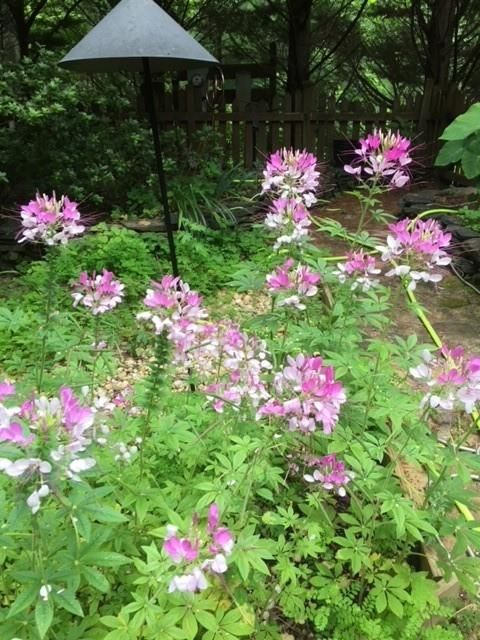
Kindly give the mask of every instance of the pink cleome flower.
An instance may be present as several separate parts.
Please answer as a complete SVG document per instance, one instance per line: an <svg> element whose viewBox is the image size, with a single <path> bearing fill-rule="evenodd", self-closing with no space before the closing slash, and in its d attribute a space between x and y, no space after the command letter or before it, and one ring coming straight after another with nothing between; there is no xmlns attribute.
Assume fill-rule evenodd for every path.
<svg viewBox="0 0 480 640"><path fill-rule="evenodd" d="M152 288L147 290L147 294L144 300L144 304L150 310L137 314L137 320L152 322L157 335L165 333L173 342L178 341L192 339L196 331L200 321L206 318L208 314L202 306L202 297L196 292L191 290L188 284L183 282L180 278L167 275L158 282L152 282Z"/></svg>
<svg viewBox="0 0 480 640"><path fill-rule="evenodd" d="M114 274L104 269L102 275L96 275L94 272L91 278L86 272L81 272L78 282L73 285L76 290L72 295L74 301L73 306L75 307L80 303L84 306L90 309L93 315L102 314L115 308L121 302L124 295L123 291L125 287L119 280L114 279Z"/></svg>
<svg viewBox="0 0 480 640"><path fill-rule="evenodd" d="M321 280L320 274L312 272L307 266L299 264L294 268L294 259L288 259L283 265L279 267L272 273L266 276L267 289L273 295L278 296L278 306L292 306L303 311L306 307L304 302L307 298L315 296L318 291L317 283Z"/></svg>
<svg viewBox="0 0 480 640"><path fill-rule="evenodd" d="M312 468L311 473L304 475L304 479L310 483L319 483L325 490L329 491L336 490L338 494L343 497L346 495L346 486L353 477L353 473L346 471L345 464L337 459L335 454L331 454L320 458L308 460L308 466Z"/></svg>
<svg viewBox="0 0 480 640"><path fill-rule="evenodd" d="M28 505L35 514L40 507L40 500L49 494L50 478L55 476L53 483L62 478L75 481L80 481L79 473L91 469L96 463L93 458L82 455L92 442L94 413L91 408L82 406L70 388L65 387L60 390L59 397L49 398L42 396L26 401L20 406L8 407L0 402L0 441L9 442L14 448L10 458L0 458L0 470L12 478L21 478L22 483L31 482L36 487L27 499Z"/></svg>
<svg viewBox="0 0 480 640"><path fill-rule="evenodd" d="M222 414L226 405L232 406L238 410L243 400L247 400L249 406L257 407L260 402L268 398L268 394L262 374L272 368L265 342L240 330L239 326L232 323L218 324L214 333L207 336L205 346L200 349L201 353L194 349L192 353L195 360L200 355L200 361L192 365L200 373L209 371L212 382L205 387L206 394L212 401L214 410Z"/></svg>
<svg viewBox="0 0 480 640"><path fill-rule="evenodd" d="M40 242L50 246L67 243L70 239L81 234L85 231L84 225L80 224L81 217L75 202L71 201L67 196L63 196L57 201L55 193L51 196L37 194L36 199L21 207L22 229L19 242Z"/></svg>
<svg viewBox="0 0 480 640"><path fill-rule="evenodd" d="M265 226L277 236L274 246L275 251L279 249L284 245L301 245L308 239L311 222L309 218L308 212L303 203L291 198L279 198L273 201L267 214L264 222Z"/></svg>
<svg viewBox="0 0 480 640"><path fill-rule="evenodd" d="M432 408L439 408L450 411L458 407L470 413L474 410L476 405L480 400L480 357L476 356L470 358L466 357L465 350L460 346L451 349L444 345L436 357L429 351L423 351L422 356L423 363L410 369L410 373L413 377L426 383L430 390L422 400L421 406L428 406Z"/></svg>
<svg viewBox="0 0 480 640"><path fill-rule="evenodd" d="M217 412L223 412L226 403L238 409L243 399L247 399L255 406L268 397L261 375L263 370L271 368L264 340L260 340L241 331L238 325L231 322L213 323L208 321L208 313L202 306L202 298L186 284L179 279L171 276L165 276L160 283L153 283L155 287L148 291L144 303L151 310L139 313L136 318L151 322L157 335L164 332L173 349L172 360L174 365L199 376L202 381L201 387L207 394Z"/></svg>
<svg viewBox="0 0 480 640"><path fill-rule="evenodd" d="M290 430L312 433L321 425L325 434L330 434L336 425L341 405L346 401L345 393L342 385L335 380L333 368L324 365L321 357L308 357L301 354L294 358L288 355L287 360L288 364L282 371L276 374L274 381L276 396L269 399L257 412L257 417L271 416L285 418L288 423Z"/></svg>
<svg viewBox="0 0 480 640"><path fill-rule="evenodd" d="M449 265L452 258L443 250L450 245L451 233L444 233L438 222L432 219L426 221L419 219L413 220L405 219L388 226L391 233L387 235L386 244L376 247L381 253L381 261L392 261L396 263L392 269L385 274L388 277L396 276L409 278L408 288L412 290L416 288L416 283L419 281L439 283L444 276L436 268Z"/></svg>
<svg viewBox="0 0 480 640"><path fill-rule="evenodd" d="M366 180L378 184L386 184L390 189L404 187L410 180L408 165L413 161L410 155L411 141L398 133L392 133L390 129L386 132L375 128L373 133L360 140L360 147L354 150L356 157L351 164L344 165L344 170L361 180L366 175Z"/></svg>
<svg viewBox="0 0 480 640"><path fill-rule="evenodd" d="M333 273L337 276L339 281L343 283L350 279L352 280L351 289L354 290L358 288L365 292L371 288L377 286L380 280L372 277L381 273L381 270L377 268L376 260L373 256L367 255L362 249L360 250L347 253L347 260L342 263L337 263L337 268Z"/></svg>
<svg viewBox="0 0 480 640"><path fill-rule="evenodd" d="M273 192L276 197L292 199L302 202L309 207L316 202L315 194L318 188L320 174L317 170L317 158L312 154L304 151L282 148L268 157L265 169L263 173L264 179L262 186L262 192Z"/></svg>
<svg viewBox="0 0 480 640"><path fill-rule="evenodd" d="M217 504L212 504L209 509L206 527L200 529L198 525L198 517L195 513L192 519L191 531L188 538L178 538L177 533L177 526L167 525L167 534L163 546L165 553L174 564L185 566L183 575L174 575L169 584L168 591L193 592L202 591L208 587L208 582L204 573L223 574L228 570L227 558L232 552L234 545L234 538L230 530L225 527L220 526L219 510Z"/></svg>

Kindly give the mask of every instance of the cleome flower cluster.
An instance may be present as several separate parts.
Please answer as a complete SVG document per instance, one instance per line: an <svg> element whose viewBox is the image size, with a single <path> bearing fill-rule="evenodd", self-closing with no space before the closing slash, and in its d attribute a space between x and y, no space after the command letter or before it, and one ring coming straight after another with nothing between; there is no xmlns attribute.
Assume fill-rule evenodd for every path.
<svg viewBox="0 0 480 640"><path fill-rule="evenodd" d="M410 155L411 141L398 133L392 133L389 129L386 133L379 129L375 130L365 138L360 139L360 147L354 150L355 158L350 164L344 165L344 170L361 181L365 180L376 185L385 185L388 189L404 187L410 180L409 166L413 160Z"/></svg>
<svg viewBox="0 0 480 640"><path fill-rule="evenodd" d="M88 450L94 439L94 425L96 410L81 404L69 387L60 388L58 397L49 398L45 396L33 397L19 404L14 385L5 382L0 385L0 441L9 445L9 457L0 457L0 471L23 484L29 484L33 490L27 499L27 504L34 514L40 509L40 503L61 480L80 481L80 474L94 467L97 461L88 454Z"/></svg>
<svg viewBox="0 0 480 640"><path fill-rule="evenodd" d="M337 459L335 454L331 454L320 458L312 458L308 460L307 465L310 469L310 473L304 474L304 478L308 483L319 484L327 491L334 491L343 498L346 494L346 485L352 480L354 476L353 472L346 470L345 464Z"/></svg>
<svg viewBox="0 0 480 640"><path fill-rule="evenodd" d="M304 151L283 148L272 154L267 159L262 187L263 193L272 192L278 197L296 200L304 203L308 208L316 202L315 194L318 186L319 173L317 169L317 158L312 154Z"/></svg>
<svg viewBox="0 0 480 640"><path fill-rule="evenodd" d="M285 306L294 307L300 310L305 310L304 300L317 294L318 290L317 285L321 278L320 274L312 272L309 267L299 264L295 266L295 261L290 257L272 273L266 276L267 290L275 297L278 306Z"/></svg>
<svg viewBox="0 0 480 640"><path fill-rule="evenodd" d="M333 271L333 275L336 275L339 281L343 283L349 280L351 281L350 290L359 289L364 292L368 291L369 289L378 285L380 280L374 277L378 275L382 272L377 266L377 262L374 256L366 254L362 249L347 253L347 259L342 263L337 263L337 269Z"/></svg>
<svg viewBox="0 0 480 640"><path fill-rule="evenodd" d="M21 218L22 228L19 241L21 243L26 241L43 243L50 246L65 244L72 238L81 234L85 231L84 225L80 223L80 214L77 203L70 201L67 196L62 196L58 201L54 193L50 196L37 194L35 200L31 200L28 204L21 207Z"/></svg>
<svg viewBox="0 0 480 640"><path fill-rule="evenodd" d="M335 380L333 368L324 365L322 358L318 357L307 357L300 353L297 357L287 356L287 366L275 375L274 382L275 395L270 398L258 411L259 416L270 416L286 418L290 431L298 431L306 433L313 433L320 426L325 434L330 434L336 425L341 405L347 400L342 384Z"/></svg>
<svg viewBox="0 0 480 640"><path fill-rule="evenodd" d="M164 552L173 563L182 569L182 573L174 576L169 582L168 592L197 592L205 590L209 585L207 577L224 574L228 569L227 557L232 553L234 545L234 537L228 528L220 525L219 508L215 503L210 506L206 525L200 526L198 515L193 515L191 527L188 537L178 537L178 528L172 525L167 525L167 533L163 546Z"/></svg>
<svg viewBox="0 0 480 640"><path fill-rule="evenodd" d="M104 269L101 275L94 274L90 277L85 271L81 273L78 281L74 285L74 292L72 296L74 300L73 306L75 307L81 303L85 307L90 309L93 315L102 314L111 310L117 306L123 299L125 286L119 281L115 279L114 274Z"/></svg>
<svg viewBox="0 0 480 640"><path fill-rule="evenodd" d="M462 346L451 348L443 346L435 356L427 350L422 353L422 363L416 367L410 368L410 374L415 378L425 383L429 390L422 399L421 406L450 411L460 408L469 413L473 412L475 406L480 400L480 357L476 356L468 358Z"/></svg>
<svg viewBox="0 0 480 640"><path fill-rule="evenodd" d="M381 252L381 258L384 262L388 261L394 263L393 268L384 274L388 277L397 276L408 279L408 289L412 290L416 288L416 283L420 281L437 283L441 281L444 275L437 268L446 266L451 263L451 258L444 249L449 246L451 239L451 234L443 231L439 223L432 219L426 221L419 219L412 221L405 219L388 226L390 232L386 240L386 245L377 246L377 250Z"/></svg>

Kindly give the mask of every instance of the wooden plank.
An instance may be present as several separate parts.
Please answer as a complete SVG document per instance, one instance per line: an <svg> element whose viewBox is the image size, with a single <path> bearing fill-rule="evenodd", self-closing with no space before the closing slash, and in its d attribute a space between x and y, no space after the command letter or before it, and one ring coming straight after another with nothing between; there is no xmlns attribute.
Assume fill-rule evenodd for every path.
<svg viewBox="0 0 480 640"><path fill-rule="evenodd" d="M316 113L313 115L317 118L314 123L315 128L316 132L316 155L320 162L326 160L325 155L325 126L323 121L317 116L321 112L325 112L326 104L326 96L323 94L319 94L317 97L317 106Z"/></svg>
<svg viewBox="0 0 480 640"><path fill-rule="evenodd" d="M255 103L251 102L246 105L247 112L250 118L246 120L244 133L245 137L244 142L244 164L246 168L252 168L254 163L254 152L256 141L256 131L254 111L255 111Z"/></svg>
<svg viewBox="0 0 480 640"><path fill-rule="evenodd" d="M305 115L301 122L296 122L293 126L293 135L291 143L294 148L299 149L303 149L305 145L304 141L303 132L304 123ZM294 103L292 107L295 111L304 114L303 95L303 91L298 90L293 94Z"/></svg>
<svg viewBox="0 0 480 640"><path fill-rule="evenodd" d="M237 96L235 101L235 105L237 109L247 115L242 120L244 125L239 127L238 131L239 139L239 147L242 153L240 160L245 166L250 167L252 162L253 154L253 131L251 121L251 117L246 107L251 103L251 96L252 80L250 72L242 72L236 74L236 82Z"/></svg>
<svg viewBox="0 0 480 640"><path fill-rule="evenodd" d="M279 107L279 100L278 96L274 96L272 103L272 111L270 114L269 126L268 141L268 151L273 152L280 148L281 144L280 139L280 129L278 117ZM259 121L261 122L261 118Z"/></svg>
<svg viewBox="0 0 480 640"><path fill-rule="evenodd" d="M360 133L361 117L357 115L353 117L352 126L352 133L351 137L352 141L358 141L360 137ZM354 113L360 113L359 109L356 109L355 106L359 104L354 102L350 104Z"/></svg>
<svg viewBox="0 0 480 640"><path fill-rule="evenodd" d="M309 151L315 153L315 141L314 128L311 120L314 109L315 101L315 87L306 87L303 93L303 109L304 113L303 132L303 147Z"/></svg>
<svg viewBox="0 0 480 640"><path fill-rule="evenodd" d="M267 127L265 121L255 120L254 125L256 129L255 151L254 160L263 164L267 154ZM260 112L264 112L268 107L267 102L263 102L255 105L255 106Z"/></svg>
<svg viewBox="0 0 480 640"><path fill-rule="evenodd" d="M343 121L349 122L355 119L364 123L368 121L372 123L378 118L378 113L371 111L363 113L356 113L352 112L344 113L336 113L335 108L331 110L312 113L311 123L331 123ZM274 111L260 112L256 113L256 119L269 122L304 122L306 114L288 111L284 112L280 111L276 112ZM244 111L237 110L231 113L216 114L216 119L230 121L235 121L239 122L251 119L251 114ZM181 112L170 111L158 113L158 119L165 121L181 120L187 121L191 114L188 112ZM418 121L416 112L405 112L397 114L389 114L389 118L396 117L406 119L410 119L414 122ZM211 113L199 112L194 114L197 121L210 121L212 117Z"/></svg>
<svg viewBox="0 0 480 640"><path fill-rule="evenodd" d="M187 102L186 87L179 87L177 95L177 111L187 111ZM188 139L187 123L176 120L175 123L178 127L179 125L185 133L185 139Z"/></svg>
<svg viewBox="0 0 480 640"><path fill-rule="evenodd" d="M325 160L329 162L333 161L333 142L335 138L335 121L338 120L337 113L336 101L334 96L327 97L326 103L327 111L325 122L325 136L324 141L325 147Z"/></svg>
<svg viewBox="0 0 480 640"><path fill-rule="evenodd" d="M229 140L229 127L227 127L227 121L215 118L222 143L222 150L223 162L225 163L226 158L230 156L230 151L228 142ZM226 110L224 97L222 92L219 101L217 108L217 113L225 114L225 110Z"/></svg>
<svg viewBox="0 0 480 640"><path fill-rule="evenodd" d="M283 146L290 149L292 142L292 131L290 123L295 120L287 119L286 117L291 110L292 106L292 98L290 94L285 94L283 101L282 125L283 137ZM300 114L296 114L297 117Z"/></svg>

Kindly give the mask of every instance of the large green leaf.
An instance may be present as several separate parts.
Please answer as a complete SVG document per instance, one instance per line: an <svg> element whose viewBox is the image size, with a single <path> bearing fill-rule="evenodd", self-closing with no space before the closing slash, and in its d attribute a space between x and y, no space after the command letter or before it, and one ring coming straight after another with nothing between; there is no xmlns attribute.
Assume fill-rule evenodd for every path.
<svg viewBox="0 0 480 640"><path fill-rule="evenodd" d="M436 166L445 166L454 163L458 162L461 158L464 151L464 140L449 140L444 144L436 158L435 163Z"/></svg>
<svg viewBox="0 0 480 640"><path fill-rule="evenodd" d="M473 153L469 150L465 150L462 157L462 168L466 178L471 179L480 176L480 155Z"/></svg>
<svg viewBox="0 0 480 640"><path fill-rule="evenodd" d="M480 102L474 104L463 114L457 117L444 131L440 138L443 140L462 140L480 129Z"/></svg>

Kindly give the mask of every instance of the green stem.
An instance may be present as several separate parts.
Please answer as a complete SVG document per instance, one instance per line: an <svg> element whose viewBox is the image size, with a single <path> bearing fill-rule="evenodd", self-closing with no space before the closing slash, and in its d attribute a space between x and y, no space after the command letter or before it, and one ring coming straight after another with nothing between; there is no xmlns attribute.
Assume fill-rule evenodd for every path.
<svg viewBox="0 0 480 640"><path fill-rule="evenodd" d="M160 335L156 339L155 358L150 377L149 384L146 415L142 425L141 438L142 436L142 445L140 448L139 462L140 468L140 479L142 480L144 475L145 465L144 455L147 439L151 432L151 422L153 411L156 405L156 395L159 387L163 380L163 370L167 354L167 344L164 336Z"/></svg>
<svg viewBox="0 0 480 640"><path fill-rule="evenodd" d="M380 364L380 353L377 353L373 374L371 378L371 383L369 387L367 402L365 409L363 427L362 431L365 431L367 426L369 414L373 398L375 386Z"/></svg>
<svg viewBox="0 0 480 640"><path fill-rule="evenodd" d="M47 258L48 269L47 274L47 284L46 282L47 293L45 311L45 322L43 327L41 344L39 365L37 383L37 390L39 394L42 391L46 358L48 333L49 331L54 299L55 287L54 273L52 255L48 253Z"/></svg>
<svg viewBox="0 0 480 640"><path fill-rule="evenodd" d="M94 356L92 364L91 381L90 398L93 403L95 391L95 386L96 368L98 359L100 354L98 346L99 340L98 341L99 336L100 320L99 315L95 315L94 320L94 342L93 346L94 350Z"/></svg>

